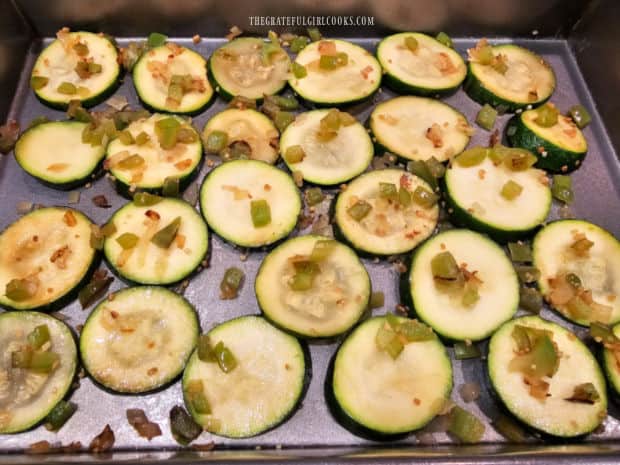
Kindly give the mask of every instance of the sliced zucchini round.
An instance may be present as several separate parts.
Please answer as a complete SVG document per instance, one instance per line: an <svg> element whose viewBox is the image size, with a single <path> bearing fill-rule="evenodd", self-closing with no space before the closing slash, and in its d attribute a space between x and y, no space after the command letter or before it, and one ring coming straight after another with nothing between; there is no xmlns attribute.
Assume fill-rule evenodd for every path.
<svg viewBox="0 0 620 465"><path fill-rule="evenodd" d="M305 68L306 76L299 78L294 76L289 79L289 84L297 94L307 101L324 106L335 106L352 104L363 100L371 96L379 87L381 83L382 72L380 64L371 53L359 46L347 41L331 39L310 43L296 56L295 63ZM332 69L325 69L320 66L322 50L334 48L330 44L335 44L335 53L346 53L346 64L339 65Z"/></svg>
<svg viewBox="0 0 620 465"><path fill-rule="evenodd" d="M165 285L183 280L196 270L206 255L208 247L208 231L204 222L193 206L180 199L172 198L163 198L156 204L149 206L139 206L132 202L127 203L113 214L108 223L113 223L116 231L105 239L103 249L107 262L121 277L137 283Z"/></svg>
<svg viewBox="0 0 620 465"><path fill-rule="evenodd" d="M405 32L387 36L379 44L377 48L377 57L385 72L383 78L386 85L398 92L427 96L434 96L450 94L458 89L465 78L467 73L467 67L458 52L425 34L414 32Z"/></svg>
<svg viewBox="0 0 620 465"><path fill-rule="evenodd" d="M211 101L214 93L210 83L207 78L207 64L204 58L196 52L169 42L162 46L151 49L142 55L133 68L133 82L138 96L144 105L154 111L182 114L199 114Z"/></svg>
<svg viewBox="0 0 620 465"><path fill-rule="evenodd" d="M501 108L506 111L513 112L519 109L532 108L542 104L551 96L555 89L556 81L553 69L542 57L527 49L513 44L504 44L491 47L494 56L502 56L505 61L506 69L503 74L499 72L491 65L484 65L470 58L467 77L463 88L471 98L479 103Z"/></svg>
<svg viewBox="0 0 620 465"><path fill-rule="evenodd" d="M564 317L580 325L587 326L594 320L606 324L614 324L620 322L620 282L620 244L614 236L598 226L583 220L561 220L550 223L536 234L533 244L533 265L540 270L539 289L549 304Z"/></svg>
<svg viewBox="0 0 620 465"><path fill-rule="evenodd" d="M63 207L49 207L36 210L20 218L5 229L0 236L0 306L14 310L36 310L47 311L61 307L74 298L81 284L87 280L97 263L97 253L90 243L92 222L79 211Z"/></svg>
<svg viewBox="0 0 620 465"><path fill-rule="evenodd" d="M2 313L0 319L0 434L21 432L30 428L44 419L69 390L74 378L77 362L77 351L73 335L68 326L61 321L48 315L36 312L25 311Z"/></svg>
<svg viewBox="0 0 620 465"><path fill-rule="evenodd" d="M280 152L289 169L300 172L304 180L321 185L334 185L348 181L363 172L370 165L374 152L372 141L362 124L356 121L346 126L341 126L334 137L327 141L322 141L317 134L319 130L321 120L332 110L322 109L299 114L293 123L288 126L281 136L280 145ZM288 149L293 146L300 146L303 150L304 156L302 161L294 163L287 159L286 154Z"/></svg>
<svg viewBox="0 0 620 465"><path fill-rule="evenodd" d="M301 337L316 338L327 338L339 335L347 331L357 323L367 309L371 290L370 279L366 270L354 252L348 247L325 237L309 235L289 239L268 254L263 261L256 276L255 290L258 303L266 318L276 325Z"/></svg>
<svg viewBox="0 0 620 465"><path fill-rule="evenodd" d="M452 389L452 366L445 348L435 335L427 340L407 343L394 360L386 351L379 350L376 341L377 335L383 326L388 324L385 317L374 317L364 322L351 333L339 348L335 358L331 387L336 405L334 410L348 420L361 427L361 431L368 431L383 436L402 434L421 428L430 421L443 409ZM408 321L404 318L397 317L399 322Z"/></svg>
<svg viewBox="0 0 620 465"><path fill-rule="evenodd" d="M226 240L243 247L259 247L271 244L287 236L294 228L301 210L301 201L300 194L292 178L281 170L261 161L249 160L236 160L221 164L210 172L205 179L200 192L200 203L202 214L211 228L220 236Z"/></svg>
<svg viewBox="0 0 620 465"><path fill-rule="evenodd" d="M197 315L190 303L181 296L165 288L150 286L138 286L115 292L114 297L103 300L90 314L80 334L80 355L85 368L96 381L111 390L126 393L143 393L159 388L176 378L183 370L198 340L199 326Z"/></svg>
<svg viewBox="0 0 620 465"><path fill-rule="evenodd" d="M612 390L617 400L620 395L620 365L616 356L617 350L613 350L610 348L604 347L602 350L602 367L604 370L609 386ZM620 338L620 324L616 324L612 329L614 335L618 338Z"/></svg>
<svg viewBox="0 0 620 465"><path fill-rule="evenodd" d="M549 171L559 173L569 172L578 168L585 158L587 151L587 142L582 132L574 123L570 117L558 115L557 123L550 127L544 127L536 123L539 114L537 109L533 109L514 116L506 126L506 136L509 142L513 146L527 149L537 156L538 160L536 166Z"/></svg>
<svg viewBox="0 0 620 465"><path fill-rule="evenodd" d="M503 242L518 240L534 232L546 219L550 211L552 198L548 179L543 171L533 168L522 171L511 171L503 162L497 165L487 156L483 163L473 166L462 166L454 162L447 168L444 180L447 205L452 218L456 222L477 231L488 234L496 240ZM515 198L501 194L508 183L516 183L515 189L523 188Z"/></svg>
<svg viewBox="0 0 620 465"><path fill-rule="evenodd" d="M148 191L152 193L160 193L167 179L179 179L179 189L183 190L188 186L200 169L203 156L202 144L198 132L182 118L174 115L155 114L149 117L132 122L126 129L132 136L127 145L118 137L109 143L106 152L105 168L113 175L118 191L124 195L131 196L136 191ZM177 120L180 130L187 131L191 135L187 142L182 142L178 140L172 148L163 148L157 133L157 122L166 120ZM140 140L142 132L148 136L148 140L144 143ZM138 163L131 163L135 158Z"/></svg>
<svg viewBox="0 0 620 465"><path fill-rule="evenodd" d="M397 169L374 170L360 176L347 185L347 188L338 195L335 204L335 232L339 234L357 250L377 255L390 255L408 252L431 235L436 226L439 212L437 204L427 206L418 204L415 199L421 190L432 194L432 189L424 180L403 170ZM397 194L396 200L382 196L381 184L394 185L398 192L403 191L403 197L408 199L405 206ZM357 221L363 212L362 208L369 211ZM371 206L370 211L365 204Z"/></svg>
<svg viewBox="0 0 620 465"><path fill-rule="evenodd" d="M120 69L116 47L109 39L102 35L83 31L71 32L62 30L57 33L57 38L41 52L32 70L31 83L37 98L50 107L58 109L66 109L70 100L80 100L83 107L91 107L103 101L116 90L119 82Z"/></svg>
<svg viewBox="0 0 620 465"><path fill-rule="evenodd" d="M528 316L515 319L504 324L492 337L489 344L488 365L490 381L499 398L508 410L521 421L533 428L553 436L566 438L580 436L592 431L606 418L607 400L605 381L597 362L587 347L571 332L558 325L535 316ZM545 376L540 380L549 385L546 395L543 399L532 396L523 372L514 369L517 345L513 332L518 326L548 331L556 353L559 357L556 371L551 377ZM573 398L575 387L585 383L591 383L600 397L592 403L567 400ZM549 352L541 351L541 360L549 360Z"/></svg>
<svg viewBox="0 0 620 465"><path fill-rule="evenodd" d="M72 189L85 183L95 177L105 154L105 146L93 146L82 142L82 131L89 124L75 121L57 121L40 124L24 132L17 141L14 152L16 161L28 174L50 187L58 189Z"/></svg>
<svg viewBox="0 0 620 465"><path fill-rule="evenodd" d="M208 65L209 74L215 86L216 91L226 100L230 100L235 96L239 96L254 100L262 100L264 95L273 95L278 93L286 86L290 65L290 59L284 50L278 51L265 56L264 49L269 44L262 39L251 37L235 38L214 51L209 60Z"/></svg>
<svg viewBox="0 0 620 465"><path fill-rule="evenodd" d="M193 353L183 374L183 392L186 405L193 418L206 430L217 435L234 438L244 438L257 435L275 427L290 417L301 400L311 368L306 365L306 356L298 340L274 327L261 317L245 316L222 323L208 332L208 338L214 347L221 342L230 352L237 364L231 369L231 363L224 365L229 372L225 372L216 362L208 362L200 360L198 350ZM199 396L208 404L210 413L205 413L204 403L199 408L195 400Z"/></svg>
<svg viewBox="0 0 620 465"><path fill-rule="evenodd" d="M519 282L511 262L503 250L495 243L483 235L467 230L454 229L443 232L426 241L413 255L407 283L407 295L404 300L411 300L413 310L420 319L429 325L439 334L448 339L477 341L489 337L498 327L511 318L517 312L519 301ZM442 280L435 277L433 263L436 256L446 252L451 254L462 273L458 278Z"/></svg>
<svg viewBox="0 0 620 465"><path fill-rule="evenodd" d="M412 96L401 96L379 103L370 115L369 126L377 146L376 153L390 152L406 160L426 160L433 157L440 161L445 161L463 151L469 142L472 131L464 115L452 107L440 101L432 99Z"/></svg>
<svg viewBox="0 0 620 465"><path fill-rule="evenodd" d="M226 133L226 147L219 153L225 160L227 151L232 152L235 144L243 144L250 159L262 161L273 165L278 159L278 142L279 132L271 120L264 114L252 109L241 109L231 108L218 113L209 119L202 132L203 140L207 141L211 133L215 131Z"/></svg>

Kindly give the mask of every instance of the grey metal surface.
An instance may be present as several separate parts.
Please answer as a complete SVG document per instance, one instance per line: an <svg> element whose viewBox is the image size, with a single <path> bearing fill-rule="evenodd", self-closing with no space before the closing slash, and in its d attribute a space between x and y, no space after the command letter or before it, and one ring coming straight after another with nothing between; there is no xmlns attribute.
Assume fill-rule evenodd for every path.
<svg viewBox="0 0 620 465"><path fill-rule="evenodd" d="M39 427L26 433L0 436L0 451L18 454L29 444L43 439L65 443L78 440L86 445L108 422L116 433L115 459L146 462L163 459L181 462L197 460L266 461L282 462L290 458L304 457L309 463L342 463L352 461L389 463L416 461L427 462L449 461L486 463L518 460L524 462L565 463L567 454L581 454L602 463L613 460L618 451L617 440L620 436L619 410L611 404L603 433L587 436L585 445L544 447L533 443L530 448L505 448L502 438L488 425L482 445L471 448L459 448L443 433L433 433L433 447L422 446L415 435L388 445L375 443L352 435L332 418L325 403L323 392L326 367L338 344L312 344L311 348L313 377L302 406L290 420L276 429L254 438L238 440L224 439L204 432L196 442L200 444L213 440L222 452L203 454L180 453L168 429L168 413L171 407L182 402L179 382L160 392L141 396L116 395L101 389L85 377L71 399L79 404L79 411L57 435ZM258 313L253 287L254 275L265 253L251 252L246 261L242 261L242 252L212 236L210 266L191 279L184 296L197 307L203 331L217 323L240 315ZM578 217L586 218L620 235L620 169L600 117L594 113L593 123L584 131L590 147L586 162L573 177L576 200L573 210ZM43 186L20 170L12 156L0 159L0 229L17 219L16 202L23 200L49 205L67 204L67 194ZM562 110L579 101L592 109L592 99L565 40L523 40L517 42L541 53L552 65L559 81L553 100ZM451 398L477 415L487 423L499 412L487 385L483 360L454 361L455 388ZM29 71L41 45L34 45L30 50L10 115L25 125L36 116L45 115L52 119L62 119L64 114L45 107L37 101L28 87ZM82 188L78 207L98 223L104 223L115 209L127 202L115 193L106 179L100 179L89 188ZM392 311L398 302L397 287L398 273L388 261L364 260L375 290L385 291L386 306L374 313ZM143 408L151 419L161 425L164 435L149 442L138 437L125 418L126 408ZM245 271L247 279L239 298L233 301L220 301L218 287L225 268L234 264ZM459 109L472 121L480 107L460 91L444 100ZM465 381L477 381L484 389L478 402L464 404L457 389ZM383 89L373 100L350 109L361 121L366 119L375 102L394 96L392 92ZM73 328L83 323L88 313L73 302L61 312ZM186 39L178 39L179 43L195 49L207 57L222 40L204 40L196 46ZM212 107L193 120L200 130L210 117L226 106L219 98ZM128 75L116 95L125 95L134 108L139 106L131 81ZM109 211L95 207L90 199L97 194L105 194L113 206ZM0 459L22 463L39 463L39 457L12 455ZM108 460L108 456L88 458L73 456L54 459L62 462ZM478 129L470 144L487 144L489 133ZM457 49L462 53L476 42L472 39L456 40ZM370 49L377 43L376 39L356 39L358 43ZM557 321L561 319L546 309L542 316ZM509 116L499 118L498 127L503 128ZM111 290L125 286L117 278ZM200 182L208 169L206 165L196 182ZM558 216L555 206L551 218Z"/></svg>

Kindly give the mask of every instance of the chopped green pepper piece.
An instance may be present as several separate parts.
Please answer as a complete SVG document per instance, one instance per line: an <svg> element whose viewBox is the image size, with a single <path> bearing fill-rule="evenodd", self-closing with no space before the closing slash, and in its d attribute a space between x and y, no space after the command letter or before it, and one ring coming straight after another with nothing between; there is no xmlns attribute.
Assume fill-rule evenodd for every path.
<svg viewBox="0 0 620 465"><path fill-rule="evenodd" d="M477 115L475 120L478 125L484 129L488 131L492 130L495 124L498 113L497 110L488 104L485 104L480 110Z"/></svg>
<svg viewBox="0 0 620 465"><path fill-rule="evenodd" d="M453 48L453 43L451 38L444 32L439 32L436 37L436 40L442 44L448 47Z"/></svg>
<svg viewBox="0 0 620 465"><path fill-rule="evenodd" d="M27 339L28 343L31 347L35 349L39 349L45 344L50 341L50 334L48 326L45 324L37 326L28 334Z"/></svg>
<svg viewBox="0 0 620 465"><path fill-rule="evenodd" d="M391 357L392 359L396 359L404 349L404 345L398 336L398 334L391 328L389 324L383 324L379 329L376 335L375 340L376 345L379 350L387 352Z"/></svg>
<svg viewBox="0 0 620 465"><path fill-rule="evenodd" d="M448 429L448 431L464 443L476 443L481 440L485 430L484 424L476 417L470 413L458 406L455 406L450 413L450 419Z"/></svg>
<svg viewBox="0 0 620 465"><path fill-rule="evenodd" d="M177 133L177 141L184 144L190 144L196 142L198 139L196 132L192 129L188 127L180 127Z"/></svg>
<svg viewBox="0 0 620 465"><path fill-rule="evenodd" d="M92 62L91 61L88 65L88 72L91 74L97 74L102 72L102 66L103 65Z"/></svg>
<svg viewBox="0 0 620 465"><path fill-rule="evenodd" d="M589 320L591 317L592 310L590 306L579 296L575 296L570 299L566 304L566 308L568 312L573 318L581 320Z"/></svg>
<svg viewBox="0 0 620 465"><path fill-rule="evenodd" d="M16 368L29 369L33 353L32 349L28 347L21 350L11 352L11 367Z"/></svg>
<svg viewBox="0 0 620 465"><path fill-rule="evenodd" d="M611 327L602 323L594 321L595 322L591 322L589 331L591 337L600 343L611 344L615 344L620 342L620 339L616 336Z"/></svg>
<svg viewBox="0 0 620 465"><path fill-rule="evenodd" d="M524 171L530 168L537 162L537 158L531 153L527 150L523 149L513 148L508 150L503 160L507 168L513 171Z"/></svg>
<svg viewBox="0 0 620 465"><path fill-rule="evenodd" d="M435 335L430 327L416 320L408 320L401 322L397 330L397 332L403 336L408 342L414 342L430 340L435 338Z"/></svg>
<svg viewBox="0 0 620 465"><path fill-rule="evenodd" d="M569 113L574 122L579 129L582 129L589 125L591 121L591 116L584 106L580 105L575 105L570 108Z"/></svg>
<svg viewBox="0 0 620 465"><path fill-rule="evenodd" d="M202 432L203 428L195 422L191 416L187 413L183 407L179 406L174 406L170 412L170 426L171 432L176 441L183 445L187 445L199 436Z"/></svg>
<svg viewBox="0 0 620 465"><path fill-rule="evenodd" d="M390 200L397 200L398 192L395 184L391 183L379 182L379 193L380 197Z"/></svg>
<svg viewBox="0 0 620 465"><path fill-rule="evenodd" d="M166 35L156 32L152 32L149 36L147 40L147 45L149 48L153 48L161 46L165 44L168 38Z"/></svg>
<svg viewBox="0 0 620 465"><path fill-rule="evenodd" d="M274 55L283 51L278 43L268 42L263 43L261 51L261 61L264 66L268 66L272 64L273 56Z"/></svg>
<svg viewBox="0 0 620 465"><path fill-rule="evenodd" d="M53 431L59 431L64 425L78 409L77 404L63 400L60 400L47 416L45 422L46 429Z"/></svg>
<svg viewBox="0 0 620 465"><path fill-rule="evenodd" d="M122 131L118 133L118 138L120 142L124 145L130 145L135 143L135 141L130 131L126 130Z"/></svg>
<svg viewBox="0 0 620 465"><path fill-rule="evenodd" d="M224 300L235 299L238 295L238 293L244 278L244 274L243 271L235 267L227 268L220 284L220 297Z"/></svg>
<svg viewBox="0 0 620 465"><path fill-rule="evenodd" d="M521 443L527 441L527 436L524 429L520 425L510 418L504 414L500 414L494 421L493 419L492 425L496 431L511 442L514 443Z"/></svg>
<svg viewBox="0 0 620 465"><path fill-rule="evenodd" d="M150 140L150 137L146 132L142 131L136 136L135 140L135 144L139 146L141 146L145 144Z"/></svg>
<svg viewBox="0 0 620 465"><path fill-rule="evenodd" d="M207 152L218 153L222 151L227 145L228 140L228 136L226 132L218 130L213 130L215 131L210 132L207 138L206 143L206 147Z"/></svg>
<svg viewBox="0 0 620 465"><path fill-rule="evenodd" d="M309 206L313 206L318 204L322 202L325 197L320 187L313 187L315 188L310 188L305 191L305 196L306 202Z"/></svg>
<svg viewBox="0 0 620 465"><path fill-rule="evenodd" d="M112 221L109 221L109 222L103 225L100 230L102 235L105 237L109 237L116 233L117 229L115 225Z"/></svg>
<svg viewBox="0 0 620 465"><path fill-rule="evenodd" d="M405 47L409 50L413 52L417 50L419 45L417 39L413 36L407 36L404 41Z"/></svg>
<svg viewBox="0 0 620 465"><path fill-rule="evenodd" d="M373 207L367 202L363 200L358 200L357 202L347 209L347 213L355 220L359 222L369 214Z"/></svg>
<svg viewBox="0 0 620 465"><path fill-rule="evenodd" d="M180 179L175 176L170 176L165 178L162 188L162 195L165 197L178 197L180 190Z"/></svg>
<svg viewBox="0 0 620 465"><path fill-rule="evenodd" d="M315 242L313 249L310 255L310 261L315 262L320 262L324 260L334 251L337 246L337 241L330 239L323 239Z"/></svg>
<svg viewBox="0 0 620 465"><path fill-rule="evenodd" d="M185 92L182 85L171 81L170 85L168 86L167 93L167 97L172 101L171 103L178 105L182 100Z"/></svg>
<svg viewBox="0 0 620 465"><path fill-rule="evenodd" d="M75 85L69 82L62 82L57 88L57 92L67 95L73 95L77 93L77 89Z"/></svg>
<svg viewBox="0 0 620 465"><path fill-rule="evenodd" d="M372 292L369 302L369 305L370 309L374 309L383 307L385 303L385 296L383 292Z"/></svg>
<svg viewBox="0 0 620 465"><path fill-rule="evenodd" d="M302 65L296 62L292 62L292 71L295 78L299 79L303 78L307 76L307 72L306 68Z"/></svg>
<svg viewBox="0 0 620 465"><path fill-rule="evenodd" d="M298 53L306 47L310 42L310 38L306 36L298 36L294 38L293 38L290 43L290 48L291 52L296 53Z"/></svg>
<svg viewBox="0 0 620 465"><path fill-rule="evenodd" d="M312 28L308 28L307 31L309 37L312 42L316 42L322 39L322 35L318 29L319 28L313 27Z"/></svg>
<svg viewBox="0 0 620 465"><path fill-rule="evenodd" d="M434 178L442 178L445 174L446 168L444 164L439 161L434 157L430 157L430 158L424 161L425 165L427 166L430 173Z"/></svg>
<svg viewBox="0 0 620 465"><path fill-rule="evenodd" d="M509 242L508 247L511 258L511 260L515 262L530 263L533 259L531 247L528 244L520 242Z"/></svg>
<svg viewBox="0 0 620 465"><path fill-rule="evenodd" d="M527 335L530 339L531 350L525 354L517 356L511 363L511 366L528 375L535 377L539 377L546 376L551 377L556 373L559 363L559 357L554 344L551 338L547 333L538 334L532 345L532 338L530 334ZM528 334L532 328L526 328Z"/></svg>
<svg viewBox="0 0 620 465"><path fill-rule="evenodd" d="M301 145L292 145L287 148L284 157L287 162L292 164L302 162L305 157L305 153Z"/></svg>
<svg viewBox="0 0 620 465"><path fill-rule="evenodd" d="M321 69L328 70L332 70L336 69L339 65L339 60L337 56L329 55L321 55L319 61L319 66Z"/></svg>
<svg viewBox="0 0 620 465"><path fill-rule="evenodd" d="M175 117L167 117L157 121L155 124L155 131L160 145L162 149L167 150L171 149L177 144L177 133L181 125L181 124Z"/></svg>
<svg viewBox="0 0 620 465"><path fill-rule="evenodd" d="M32 89L37 90L38 90L44 87L48 84L49 80L49 78L41 76L32 76L30 80L30 85Z"/></svg>
<svg viewBox="0 0 620 465"><path fill-rule="evenodd" d="M145 161L143 157L137 154L133 154L125 158L119 162L116 166L120 169L125 170L129 170L137 168L143 165Z"/></svg>
<svg viewBox="0 0 620 465"><path fill-rule="evenodd" d="M406 169L411 173L424 180L435 190L438 186L437 179L432 172L429 164L423 161L419 160L412 160L407 163Z"/></svg>
<svg viewBox="0 0 620 465"><path fill-rule="evenodd" d="M73 45L73 49L79 57L80 56L85 56L89 54L89 50L88 46L84 43L78 42Z"/></svg>
<svg viewBox="0 0 620 465"><path fill-rule="evenodd" d="M23 301L32 298L36 293L36 285L30 281L26 279L20 279L14 278L7 283L5 289L5 296L14 301Z"/></svg>
<svg viewBox="0 0 620 465"><path fill-rule="evenodd" d="M405 187L401 186L398 191L398 200L401 206L406 207L410 206L412 202L412 198L411 194Z"/></svg>
<svg viewBox="0 0 620 465"><path fill-rule="evenodd" d="M448 250L435 255L431 261L431 269L434 280L437 279L451 281L458 279L460 272L458 265L453 255Z"/></svg>
<svg viewBox="0 0 620 465"><path fill-rule="evenodd" d="M551 191L554 198L566 204L571 204L574 200L574 193L572 189L572 181L570 175L553 175L553 182Z"/></svg>
<svg viewBox="0 0 620 465"><path fill-rule="evenodd" d="M537 289L530 287L520 286L520 293L519 306L525 310L533 313L538 314L542 310L543 300L542 295Z"/></svg>
<svg viewBox="0 0 620 465"><path fill-rule="evenodd" d="M507 200L511 201L515 199L520 196L524 188L519 184L512 180L508 180L502 187L501 192L502 197Z"/></svg>
<svg viewBox="0 0 620 465"><path fill-rule="evenodd" d="M295 110L299 107L299 103L297 99L293 96L286 97L278 95L266 95L264 100L272 103L276 105L280 108L284 110Z"/></svg>
<svg viewBox="0 0 620 465"><path fill-rule="evenodd" d="M230 349L226 347L222 341L219 341L216 345L214 349L218 364L220 368L224 373L228 373L235 369L237 365L237 361Z"/></svg>
<svg viewBox="0 0 620 465"><path fill-rule="evenodd" d="M251 217L253 225L256 228L263 227L271 223L271 210L268 202L264 199L260 199L256 200L252 200L250 205L251 209Z"/></svg>
<svg viewBox="0 0 620 465"><path fill-rule="evenodd" d="M542 127L549 128L557 124L559 112L555 107L548 103L547 103L536 109L537 115L533 122Z"/></svg>
<svg viewBox="0 0 620 465"><path fill-rule="evenodd" d="M68 117L77 121L89 123L93 123L93 118L87 110L82 107L80 100L72 99L69 103L68 107L66 112Z"/></svg>
<svg viewBox="0 0 620 465"><path fill-rule="evenodd" d="M286 127L292 123L295 119L295 114L287 111L278 111L274 116L273 121L279 132L283 132Z"/></svg>
<svg viewBox="0 0 620 465"><path fill-rule="evenodd" d="M304 291L312 288L316 275L321 271L316 261L306 260L302 261L298 261L294 263L295 273L289 282L289 286L292 290L299 291Z"/></svg>
<svg viewBox="0 0 620 465"><path fill-rule="evenodd" d="M518 277L521 283L528 284L536 282L540 278L541 274L539 269L533 266L523 265L515 265L514 267Z"/></svg>
<svg viewBox="0 0 620 465"><path fill-rule="evenodd" d="M163 199L162 197L146 192L139 192L133 195L133 203L137 206L152 206L162 201Z"/></svg>
<svg viewBox="0 0 620 465"><path fill-rule="evenodd" d="M483 147L473 147L463 152L454 159L457 165L464 167L469 167L476 166L482 163L491 150Z"/></svg>
<svg viewBox="0 0 620 465"><path fill-rule="evenodd" d="M430 208L437 204L439 196L422 186L418 186L412 194L412 198L414 202L421 206L425 208Z"/></svg>
<svg viewBox="0 0 620 465"><path fill-rule="evenodd" d="M467 344L466 342L459 341L454 343L454 347L455 359L459 360L478 358L482 357L481 356L481 352L478 346L472 343Z"/></svg>
<svg viewBox="0 0 620 465"><path fill-rule="evenodd" d="M197 351L198 357L201 361L206 362L216 362L217 358L210 342L209 336L205 334L201 334L199 338L197 347Z"/></svg>
<svg viewBox="0 0 620 465"><path fill-rule="evenodd" d="M85 287L81 289L78 295L78 299L83 309L87 308L90 305L102 296L107 290L114 279L112 276L106 276L98 280L95 276Z"/></svg>
<svg viewBox="0 0 620 465"><path fill-rule="evenodd" d="M37 372L44 373L50 373L57 367L60 362L60 357L57 353L49 352L36 351L32 353L29 365L27 369Z"/></svg>
<svg viewBox="0 0 620 465"><path fill-rule="evenodd" d="M578 385L574 387L573 393L571 397L564 399L568 401L580 403L593 404L600 400L600 396L594 385L590 382L586 382Z"/></svg>
<svg viewBox="0 0 620 465"><path fill-rule="evenodd" d="M138 236L132 233L127 232L122 234L116 238L117 243L125 250L127 250L135 247L139 240Z"/></svg>
<svg viewBox="0 0 620 465"><path fill-rule="evenodd" d="M468 308L473 306L479 301L480 297L477 286L467 285L466 283L464 292L461 301L462 305Z"/></svg>
<svg viewBox="0 0 620 465"><path fill-rule="evenodd" d="M186 388L186 392L188 400L193 410L197 413L202 415L206 415L212 413L212 411L209 403L204 392L204 386L202 380L192 380L187 383Z"/></svg>
<svg viewBox="0 0 620 465"><path fill-rule="evenodd" d="M181 217L177 216L173 221L153 235L151 242L160 248L165 249L169 248L176 236L180 227L181 223Z"/></svg>

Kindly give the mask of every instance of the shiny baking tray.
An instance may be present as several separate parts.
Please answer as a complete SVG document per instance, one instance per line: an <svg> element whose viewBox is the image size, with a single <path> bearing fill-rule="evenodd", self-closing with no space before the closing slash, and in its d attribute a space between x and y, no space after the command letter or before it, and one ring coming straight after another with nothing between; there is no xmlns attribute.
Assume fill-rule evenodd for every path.
<svg viewBox="0 0 620 465"><path fill-rule="evenodd" d="M179 463L199 461L239 462L368 463L498 463L502 462L539 463L615 462L620 455L620 409L611 402L603 429L579 441L550 444L535 441L525 445L508 445L489 423L500 411L489 390L484 359L460 361L453 359L454 381L453 400L481 418L487 426L483 442L475 446L459 446L444 433L413 435L395 442L377 443L353 435L337 423L328 410L324 394L326 367L339 344L309 344L312 362L312 379L302 405L287 422L264 434L248 439L227 439L204 433L194 442L202 445L214 440L215 448L212 452L198 452L181 448L170 435L168 415L173 405L182 404L180 381L163 390L145 395L121 395L102 390L87 377L79 380L80 385L71 398L80 408L58 434L49 432L41 426L24 433L0 436L0 463L71 463L113 460L147 463L163 460ZM548 59L556 72L557 87L552 100L563 110L578 102L584 104L592 113L593 121L584 131L590 150L585 163L572 177L576 199L571 209L576 216L595 222L620 237L620 165L568 42L554 39L514 40ZM248 252L232 247L212 233L210 243L210 265L190 280L183 294L197 308L203 332L220 322L242 315L259 313L254 293L254 277L265 252ZM47 205L67 205L68 194L42 186L20 169L11 155L0 158L0 229L19 218L15 207L20 200ZM61 120L65 114L48 108L38 102L28 85L31 68L38 54L50 39L34 42L29 49L9 115L24 127L37 115ZM94 456L86 454L35 456L23 454L29 444L43 440L65 444L80 440L85 448L108 422L116 435L114 449L109 454ZM116 193L107 178L101 178L88 187L82 188L79 203L74 205L99 224L105 222L113 212L127 201ZM373 290L385 292L385 306L374 313L393 311L398 303L398 270L387 260L363 259L372 279ZM150 442L139 437L124 417L127 408L143 408L150 419L161 426L163 434ZM226 302L219 299L219 284L225 269L234 265L244 270L247 278L238 299ZM443 100L462 111L472 123L480 107L461 90ZM349 109L360 121L365 121L376 102L396 95L384 88L370 100ZM74 302L58 313L74 329L84 322L89 313ZM172 38L176 42L196 50L207 58L224 39L203 39L197 45L187 38ZM463 382L478 382L483 388L478 401L464 404L457 389ZM226 107L226 103L218 98L212 106L192 120L200 131L209 118ZM117 95L125 96L133 108L140 108L130 75L126 75ZM455 46L462 55L477 42L475 38L455 39ZM93 205L92 198L100 193L106 196L113 208L103 209ZM488 144L489 133L478 128L471 145ZM352 41L374 51L378 38L359 38ZM209 169L205 164L190 190L197 188ZM558 322L559 317L546 308L541 316ZM503 129L510 115L499 117L496 127ZM110 291L127 286L117 277ZM562 321L564 325L585 336L585 330ZM558 217L558 206L554 204L551 219ZM132 39L122 38L118 44L122 46ZM497 42L512 42L508 38Z"/></svg>

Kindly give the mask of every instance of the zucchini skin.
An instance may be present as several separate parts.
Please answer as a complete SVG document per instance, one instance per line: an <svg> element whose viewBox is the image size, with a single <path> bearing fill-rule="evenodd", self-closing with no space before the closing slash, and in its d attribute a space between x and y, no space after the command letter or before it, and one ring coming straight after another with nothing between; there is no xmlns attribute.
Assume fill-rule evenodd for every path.
<svg viewBox="0 0 620 465"><path fill-rule="evenodd" d="M552 142L538 135L524 124L520 115L516 115L511 118L506 126L506 137L511 146L523 148L528 150L536 156L538 160L536 166L553 173L565 173L574 171L580 166L586 157L587 151L581 152L575 152L559 147ZM547 152L547 156L543 158L538 148L541 147Z"/></svg>

